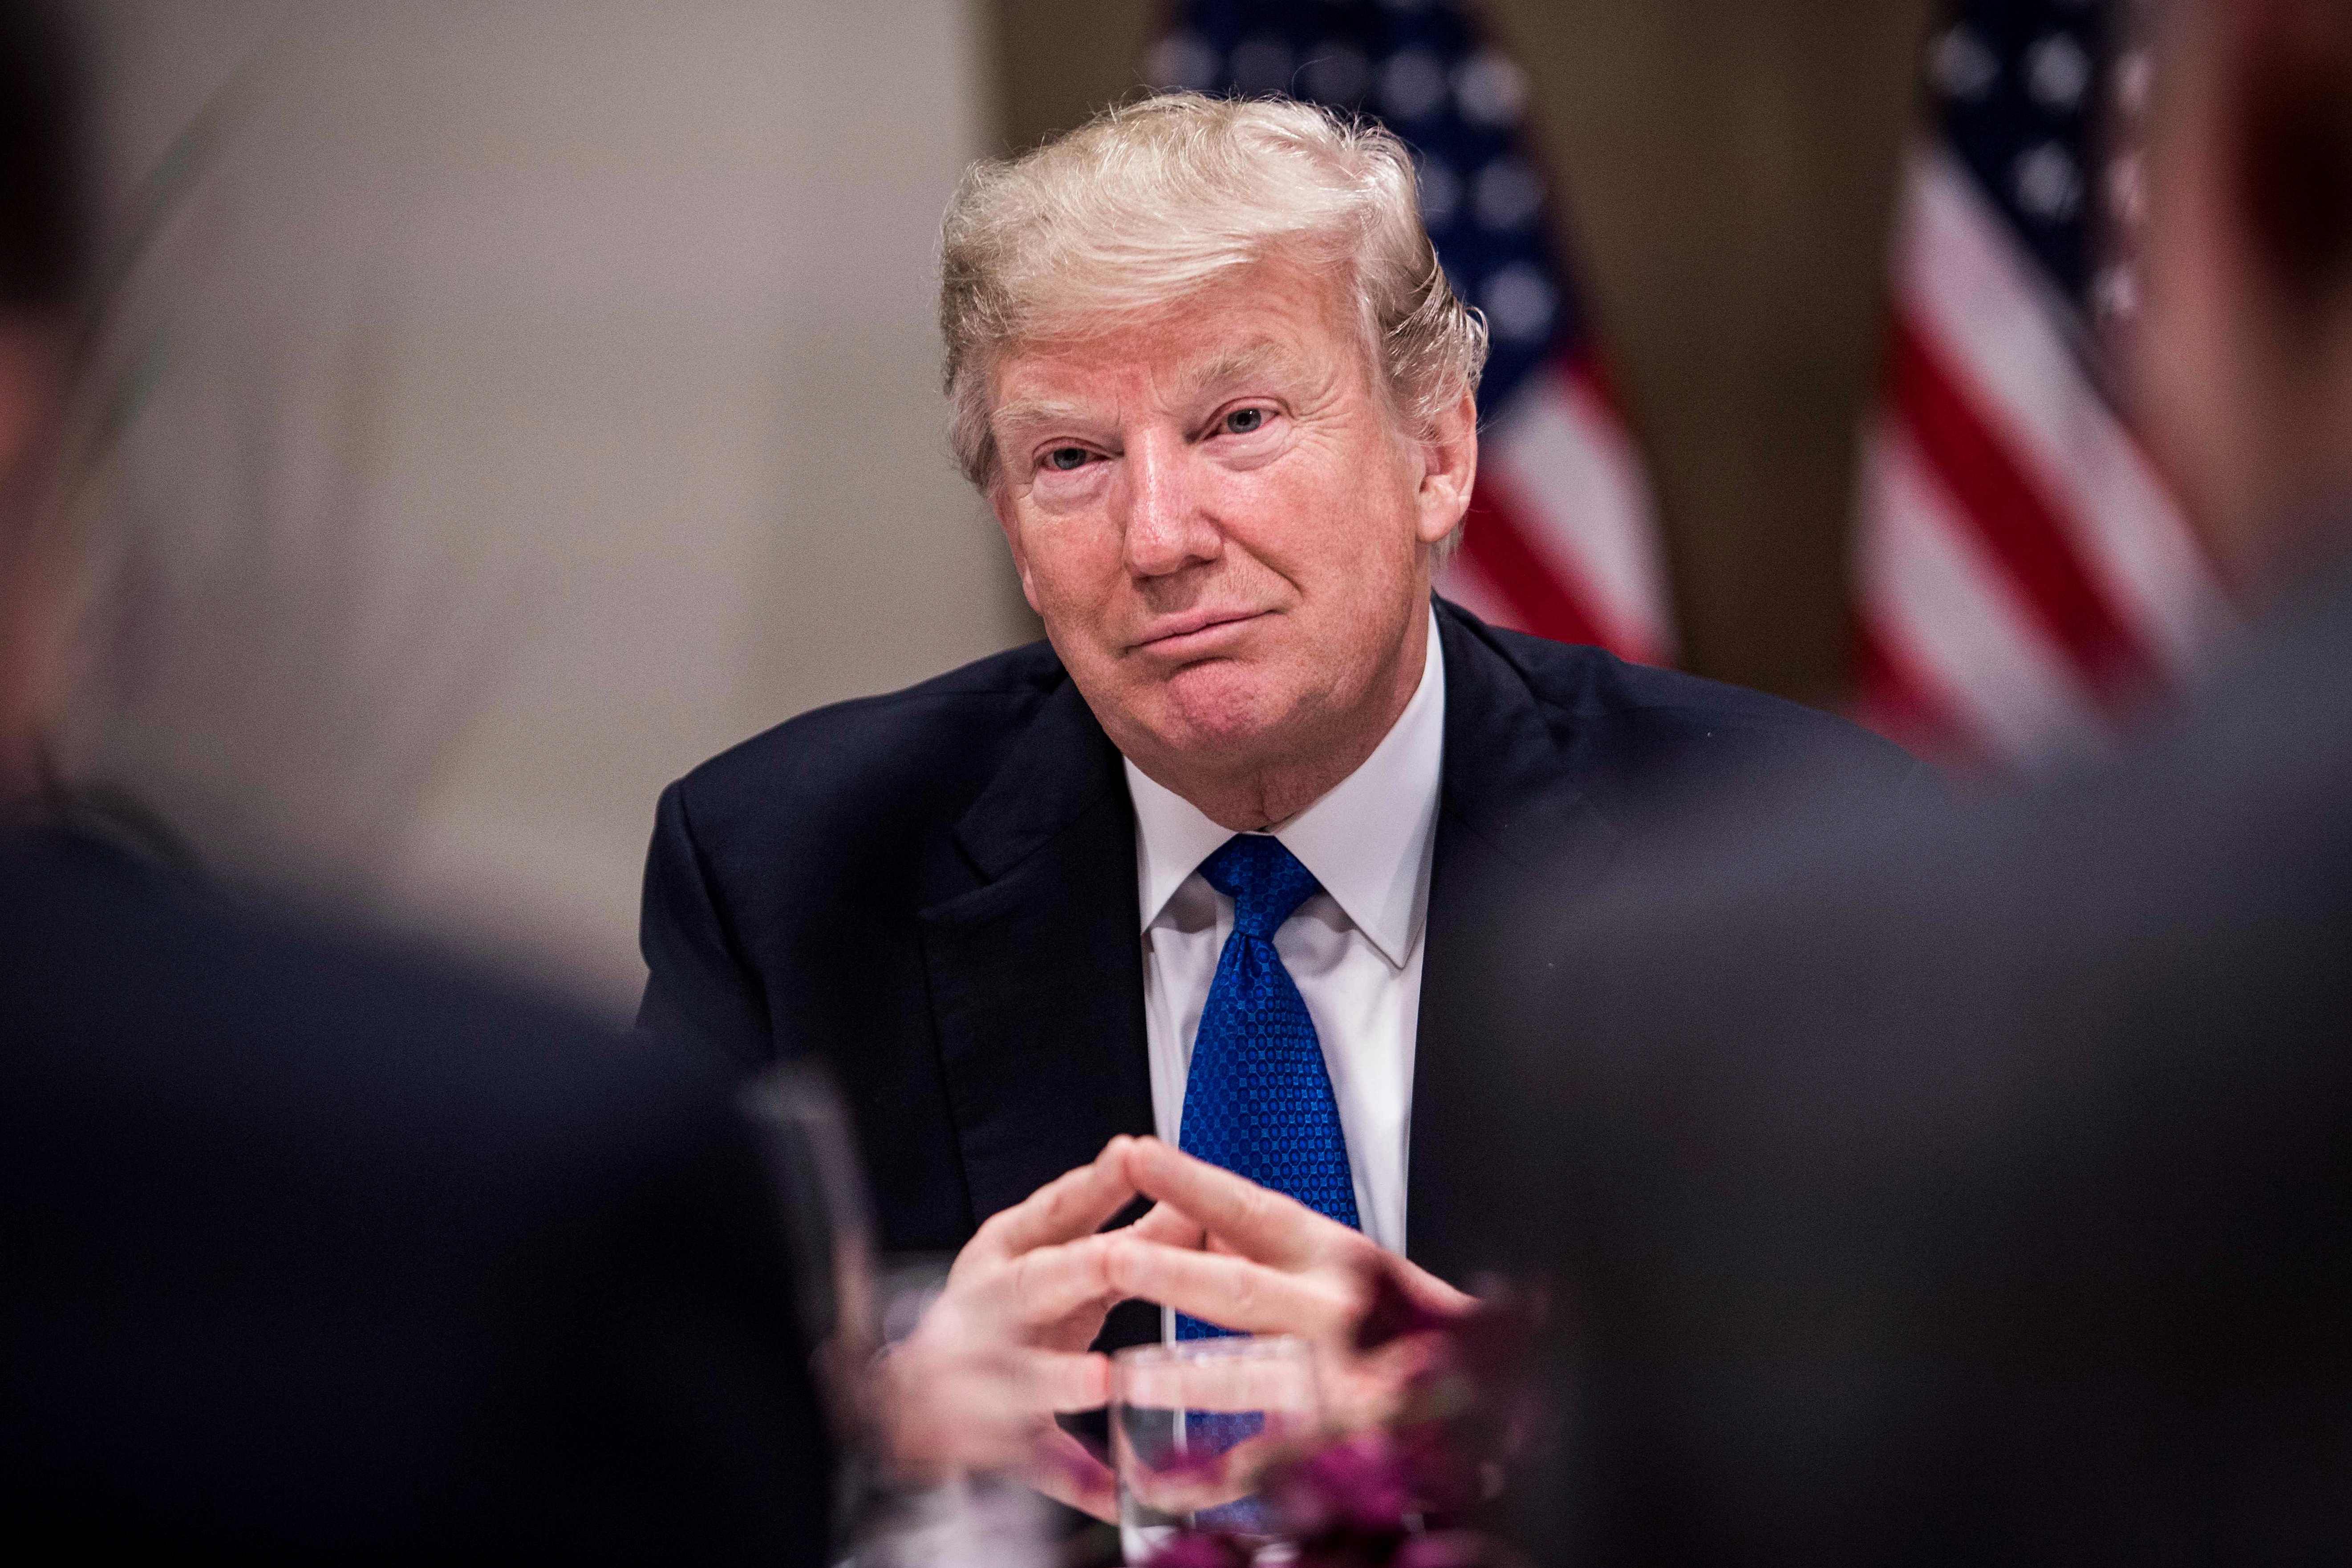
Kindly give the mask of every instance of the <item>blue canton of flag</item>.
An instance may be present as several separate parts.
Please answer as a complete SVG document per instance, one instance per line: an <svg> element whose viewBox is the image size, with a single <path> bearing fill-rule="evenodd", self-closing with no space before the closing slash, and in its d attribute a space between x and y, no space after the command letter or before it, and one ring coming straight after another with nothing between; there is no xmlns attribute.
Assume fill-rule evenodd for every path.
<svg viewBox="0 0 2352 1568"><path fill-rule="evenodd" d="M1944 140L2055 285L2078 308L2086 303L2093 270L2092 228L2097 207L2090 188L2099 165L2109 74L2097 68L2107 57L2108 13L2093 0L1971 0L1936 38L1927 57L1930 87L1941 102Z"/></svg>

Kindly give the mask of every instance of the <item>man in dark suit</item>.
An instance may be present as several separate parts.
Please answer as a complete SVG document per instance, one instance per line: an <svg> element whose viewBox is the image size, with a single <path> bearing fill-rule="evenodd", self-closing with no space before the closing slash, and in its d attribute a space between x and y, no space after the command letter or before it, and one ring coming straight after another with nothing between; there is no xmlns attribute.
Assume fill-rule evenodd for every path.
<svg viewBox="0 0 2352 1568"><path fill-rule="evenodd" d="M67 531L51 502L85 255L67 50L51 16L25 0L0 0L0 1510L9 1542L29 1558L317 1560L825 1563L830 1462L803 1344L777 1189L721 1076L593 1027L559 1004L519 994L450 963L256 907L85 828L37 767L42 664Z"/></svg>
<svg viewBox="0 0 2352 1568"><path fill-rule="evenodd" d="M1391 136L1295 103L1223 102L1179 93L1121 109L1021 159L974 170L947 216L942 306L958 458L992 506L1048 639L911 689L804 715L705 764L664 794L646 873L643 1025L696 1040L746 1066L803 1051L829 1061L855 1108L890 1247L951 1250L1119 1134L1150 1133L1294 1198L1442 1278L1462 1279L1456 1192L1483 1152L1449 1135L1479 1052L1459 935L1484 915L1486 886L1541 846L1572 845L1556 891L1572 900L1668 807L1767 776L1797 753L1832 756L1836 792L1897 792L1915 777L1909 758L1831 718L1769 699L1491 628L1431 594L1431 566L1462 522L1475 476L1483 322L1453 295L1417 215L1409 156ZM1119 1183L1106 1177L1056 1225L1019 1224L1032 1248L1077 1244L1111 1215ZM1017 1341L1064 1358L1091 1341L1101 1310L1013 1323ZM1216 1300L1163 1303L1218 1321Z"/></svg>
<svg viewBox="0 0 2352 1568"><path fill-rule="evenodd" d="M2144 305L2130 381L2154 448L2257 625L2189 708L2123 756L1945 826L1803 819L1720 858L1711 876L1630 883L1562 919L1529 913L1507 968L1548 962L1556 976L1497 1025L1482 1113L1481 1256L1555 1275L1569 1304L1560 1467L1531 1493L1560 1507L1529 1539L1560 1563L2309 1563L2342 1559L2352 1500L2352 6L2336 0L2183 0L2163 11L2151 145Z"/></svg>

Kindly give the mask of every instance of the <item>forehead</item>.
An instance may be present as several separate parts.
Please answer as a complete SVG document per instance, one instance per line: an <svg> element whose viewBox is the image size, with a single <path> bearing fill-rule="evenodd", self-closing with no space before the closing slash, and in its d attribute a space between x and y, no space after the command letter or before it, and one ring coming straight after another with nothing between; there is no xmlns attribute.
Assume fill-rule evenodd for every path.
<svg viewBox="0 0 2352 1568"><path fill-rule="evenodd" d="M1065 330L1043 331L1010 347L998 360L994 378L999 414L1016 414L1026 401L1107 392L1148 380L1156 394L1179 398L1235 381L1287 376L1326 376L1363 363L1363 343L1343 289L1329 278L1292 266L1263 262L1157 310L1073 318Z"/></svg>

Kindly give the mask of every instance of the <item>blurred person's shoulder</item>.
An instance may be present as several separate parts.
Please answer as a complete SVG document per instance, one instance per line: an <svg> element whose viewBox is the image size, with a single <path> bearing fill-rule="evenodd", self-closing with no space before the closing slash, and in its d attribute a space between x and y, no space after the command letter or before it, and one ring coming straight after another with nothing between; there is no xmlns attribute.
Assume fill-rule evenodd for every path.
<svg viewBox="0 0 2352 1568"><path fill-rule="evenodd" d="M749 1554L799 1543L824 1515L824 1448L798 1337L775 1194L721 1074L602 1026L572 1005L435 948L214 883L89 834L42 827L0 834L0 1206L15 1247L0 1308L13 1323L0 1373L13 1392L0 1440L18 1460L0 1487L16 1517L90 1541L184 1552L198 1541L362 1556Z"/></svg>
<svg viewBox="0 0 2352 1568"><path fill-rule="evenodd" d="M87 1045L118 1063L152 1057L173 1074L232 1065L238 1073L289 1069L315 1090L338 1079L356 1089L379 1080L395 1089L391 1100L352 1100L353 1113L415 1111L437 1094L478 1115L594 1119L590 1087L611 1079L614 1102L653 1095L666 1079L682 1104L714 1102L720 1086L658 1061L572 1003L423 941L368 930L353 920L223 887L90 832L37 827L0 839L0 1008L24 1037Z"/></svg>

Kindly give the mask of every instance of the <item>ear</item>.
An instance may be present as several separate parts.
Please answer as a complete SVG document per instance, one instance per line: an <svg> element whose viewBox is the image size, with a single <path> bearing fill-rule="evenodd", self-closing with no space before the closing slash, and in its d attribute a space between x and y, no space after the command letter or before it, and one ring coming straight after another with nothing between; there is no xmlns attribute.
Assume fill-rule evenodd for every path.
<svg viewBox="0 0 2352 1568"><path fill-rule="evenodd" d="M991 510L1006 540L1025 600L1034 612L1038 612L1038 604L1017 515L1007 486L1000 474L991 481L986 493Z"/></svg>
<svg viewBox="0 0 2352 1568"><path fill-rule="evenodd" d="M1465 390L1456 403L1439 417L1430 437L1419 443L1423 468L1418 491L1418 535L1423 544L1434 546L1458 529L1469 506L1475 484L1478 453L1477 419L1475 395Z"/></svg>

